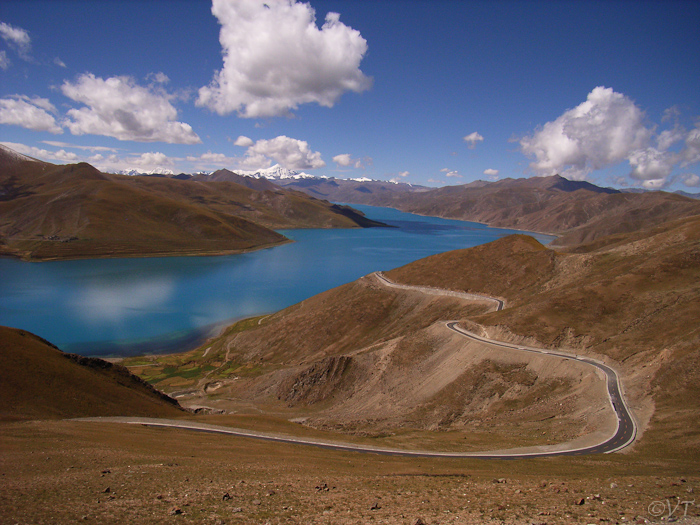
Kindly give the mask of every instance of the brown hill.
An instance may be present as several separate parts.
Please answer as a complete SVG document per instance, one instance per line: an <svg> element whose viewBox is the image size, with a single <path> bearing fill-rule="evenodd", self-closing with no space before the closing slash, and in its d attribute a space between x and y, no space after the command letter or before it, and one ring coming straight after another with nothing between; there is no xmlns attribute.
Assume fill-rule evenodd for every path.
<svg viewBox="0 0 700 525"><path fill-rule="evenodd" d="M302 417L309 425L348 432L390 436L428 429L458 430L475 439L486 430L491 445L535 444L544 431L554 443L605 428L605 398L600 380L589 369L481 347L450 334L439 320L461 319L463 323L499 338L549 347L562 347L606 361L617 368L643 436L638 450L673 456L700 453L700 433L697 406L687 402L700 396L700 330L696 321L700 316L700 216L664 224L651 232L622 235L578 249L576 254L550 250L526 235L510 236L483 246L436 255L386 273L390 278L401 283L488 294L506 299L504 311L487 313L489 306L385 287L373 275L320 295L269 317L232 326L222 337L196 352L171 358L154 358L137 371L147 377L160 378L166 365L176 371L159 384L165 389L191 390L191 401L237 411L252 405L291 417ZM195 363L213 368L206 379L191 378L185 373Z"/></svg>
<svg viewBox="0 0 700 525"><path fill-rule="evenodd" d="M0 420L45 419L99 416L138 416L171 417L180 415L184 412L176 401L157 391L123 367L98 359L82 357L64 353L49 343L26 331L0 326L0 356L2 363L0 370L0 395L2 402L0 409Z"/></svg>
<svg viewBox="0 0 700 525"><path fill-rule="evenodd" d="M34 259L97 257L234 253L286 242L286 238L272 230L282 228L343 228L377 225L360 214L338 209L333 205L298 192L278 188L257 190L232 182L206 182L150 177L133 177L105 174L86 163L59 166L35 161L3 147L0 151L0 247L4 253Z"/></svg>
<svg viewBox="0 0 700 525"><path fill-rule="evenodd" d="M334 185L327 181L321 181L316 185L308 185L298 189L326 198L350 203L387 206L418 214L481 222L492 226L559 234L554 245L569 246L590 241L616 233L627 233L658 225L662 222L700 214L700 202L683 196L664 192L625 193L607 188L601 188L584 181L570 181L559 176L520 179L506 179L495 182L479 181L465 185L431 189L381 183L359 183L348 181L335 181Z"/></svg>

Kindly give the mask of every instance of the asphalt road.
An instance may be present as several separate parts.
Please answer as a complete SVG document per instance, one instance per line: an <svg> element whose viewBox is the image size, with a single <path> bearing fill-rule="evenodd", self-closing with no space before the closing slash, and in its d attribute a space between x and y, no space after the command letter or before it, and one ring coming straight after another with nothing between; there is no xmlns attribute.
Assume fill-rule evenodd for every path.
<svg viewBox="0 0 700 525"><path fill-rule="evenodd" d="M411 451L367 446L345 443L297 438L290 436L259 432L187 421L171 420L152 418L83 418L82 421L109 421L157 427L168 427L202 432L222 434L283 443L312 446L335 450L412 457L472 458L491 459L518 459L608 453L616 452L630 445L636 437L636 426L623 397L618 376L614 369L603 363L593 359L558 350L551 350L531 347L484 338L459 327L457 321L450 321L445 324L449 329L471 340L492 346L564 359L578 361L600 369L606 376L608 393L611 409L617 414L617 428L612 436L597 444L580 448L567 448L560 445L529 447L528 451L515 449L498 452L451 452ZM464 293L425 287L398 284L386 278L380 271L375 276L385 285L402 289L411 289L430 294L456 296L471 300L484 300L496 302L496 310L503 310L504 304L503 300L478 294Z"/></svg>
<svg viewBox="0 0 700 525"><path fill-rule="evenodd" d="M469 339L493 346L554 357L581 362L600 369L607 377L607 388L610 404L617 416L617 427L615 433L605 441L592 446L572 450L528 456L529 457L541 457L557 455L576 455L614 452L626 447L632 443L636 437L636 425L626 404L620 388L619 377L613 368L603 363L593 359L561 351L534 348L480 337L459 327L456 321L447 322L448 328Z"/></svg>

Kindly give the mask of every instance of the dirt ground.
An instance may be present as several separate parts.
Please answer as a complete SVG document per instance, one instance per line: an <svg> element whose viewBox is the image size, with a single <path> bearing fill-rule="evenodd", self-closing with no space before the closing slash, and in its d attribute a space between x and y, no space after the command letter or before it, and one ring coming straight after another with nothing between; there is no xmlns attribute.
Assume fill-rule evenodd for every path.
<svg viewBox="0 0 700 525"><path fill-rule="evenodd" d="M157 429L131 425L69 421L4 423L0 427L0 523L129 523L410 524L484 524L659 523L665 522L700 523L700 505L696 505L696 494L700 487L700 473L694 460L653 461L635 451L621 454L563 458L504 461L404 458L343 452L172 429Z"/></svg>

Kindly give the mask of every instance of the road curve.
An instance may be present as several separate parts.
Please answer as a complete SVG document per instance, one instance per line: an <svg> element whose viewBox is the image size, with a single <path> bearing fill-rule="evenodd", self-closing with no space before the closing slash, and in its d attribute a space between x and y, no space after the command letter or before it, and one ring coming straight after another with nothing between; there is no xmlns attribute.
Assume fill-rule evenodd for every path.
<svg viewBox="0 0 700 525"><path fill-rule="evenodd" d="M619 376L613 368L597 360L587 357L580 356L559 350L551 350L520 345L495 340L482 337L459 327L457 320L445 323L449 329L469 339L497 347L578 361L597 368L603 372L607 379L607 388L610 404L617 417L617 426L614 434L604 441L592 446L564 451L543 454L539 456L609 453L618 451L628 446L635 440L637 431L636 425L623 396ZM438 294L441 290L437 288L399 284L390 280L381 272L375 272L376 277L384 284L391 287L402 289L411 289L432 294ZM496 302L496 311L504 309L504 301L484 295L450 291L444 290L444 295L456 296L474 300L488 300Z"/></svg>
<svg viewBox="0 0 700 525"><path fill-rule="evenodd" d="M610 404L617 416L617 428L612 436L597 444L585 447L568 448L564 445L550 445L500 451L468 452L413 451L369 446L331 441L304 439L291 436L246 430L195 422L154 418L124 417L81 418L76 421L87 421L112 422L143 425L150 427L164 427L235 436L289 444L312 446L334 450L409 457L504 459L517 459L604 453L616 452L630 445L636 437L636 425L623 398L619 377L612 367L591 358L579 356L558 350L542 349L484 338L459 327L457 321L447 321L447 328L469 339L485 344L497 347L578 361L600 369L605 373ZM469 300L494 301L497 310L504 309L504 301L489 296L395 283L384 276L380 271L374 274L380 282L388 286L403 289L410 289L433 295L444 295L460 297Z"/></svg>

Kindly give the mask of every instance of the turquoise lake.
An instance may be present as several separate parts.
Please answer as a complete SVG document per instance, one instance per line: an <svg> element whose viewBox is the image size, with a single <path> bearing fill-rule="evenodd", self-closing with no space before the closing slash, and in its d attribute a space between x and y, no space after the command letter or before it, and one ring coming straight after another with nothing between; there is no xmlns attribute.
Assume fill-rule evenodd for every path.
<svg viewBox="0 0 700 525"><path fill-rule="evenodd" d="M296 242L277 247L233 256L106 259L30 263L0 258L0 324L28 330L48 340L64 350L90 356L121 356L182 350L192 347L220 327L234 320L277 311L326 290L354 280L377 270L389 270L433 254L482 244L516 232L468 222L418 216L391 209L354 205L369 217L390 224L392 228L337 230L287 230L280 232ZM531 234L544 244L554 237L540 234Z"/></svg>

